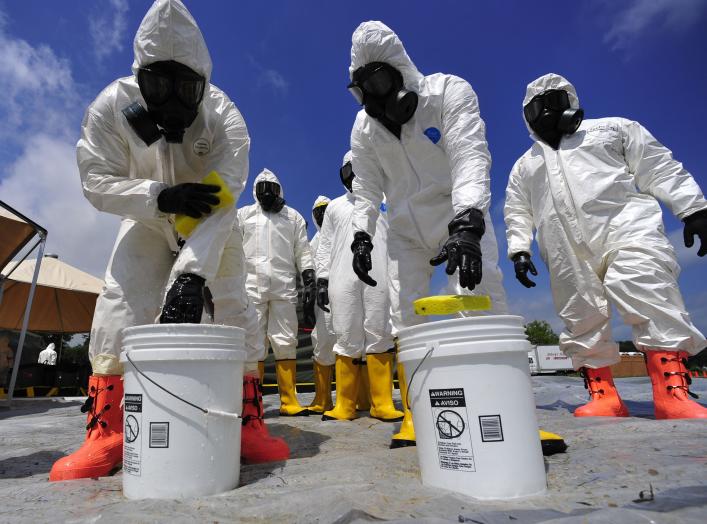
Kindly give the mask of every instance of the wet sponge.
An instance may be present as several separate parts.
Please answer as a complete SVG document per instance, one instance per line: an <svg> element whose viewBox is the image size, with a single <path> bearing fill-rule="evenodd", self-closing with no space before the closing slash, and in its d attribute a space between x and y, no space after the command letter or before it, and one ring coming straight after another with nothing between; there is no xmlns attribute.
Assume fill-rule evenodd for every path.
<svg viewBox="0 0 707 524"><path fill-rule="evenodd" d="M220 200L219 204L212 206L212 212L216 210L234 205L235 201L232 194L223 180L216 171L212 171L207 176L202 179L201 183L206 184L219 186L220 190L215 194ZM200 223L210 215L207 215L200 218L193 218L186 215L176 215L175 220L175 230L184 238L188 238Z"/></svg>
<svg viewBox="0 0 707 524"><path fill-rule="evenodd" d="M448 315L463 311L477 311L490 310L492 306L490 297L486 295L440 295L421 298L413 302L416 315Z"/></svg>

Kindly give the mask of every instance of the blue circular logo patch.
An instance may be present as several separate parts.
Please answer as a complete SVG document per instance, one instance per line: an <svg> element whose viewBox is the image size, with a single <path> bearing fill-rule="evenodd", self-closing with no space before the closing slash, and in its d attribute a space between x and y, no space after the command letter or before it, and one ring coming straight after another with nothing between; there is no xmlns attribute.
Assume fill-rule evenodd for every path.
<svg viewBox="0 0 707 524"><path fill-rule="evenodd" d="M432 143L437 144L441 138L441 134L440 130L434 127L430 127L425 130L424 133L432 142Z"/></svg>

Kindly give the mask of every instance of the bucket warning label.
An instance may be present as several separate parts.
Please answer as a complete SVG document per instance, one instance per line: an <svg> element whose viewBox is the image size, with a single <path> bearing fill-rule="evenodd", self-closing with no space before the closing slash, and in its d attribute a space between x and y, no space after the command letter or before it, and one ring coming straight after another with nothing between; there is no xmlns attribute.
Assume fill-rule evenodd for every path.
<svg viewBox="0 0 707 524"><path fill-rule="evenodd" d="M125 393L124 409L125 415L124 426L123 471L136 476L141 476L142 426L142 394L129 394Z"/></svg>
<svg viewBox="0 0 707 524"><path fill-rule="evenodd" d="M447 389L429 389L429 394L438 453L440 469L476 472L469 426L469 418L466 406L464 388L449 388Z"/></svg>

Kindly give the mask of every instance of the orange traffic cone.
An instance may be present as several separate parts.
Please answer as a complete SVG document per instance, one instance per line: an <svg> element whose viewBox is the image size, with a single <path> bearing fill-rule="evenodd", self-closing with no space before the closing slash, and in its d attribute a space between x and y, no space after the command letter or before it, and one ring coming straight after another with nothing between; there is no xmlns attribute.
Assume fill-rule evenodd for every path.
<svg viewBox="0 0 707 524"><path fill-rule="evenodd" d="M84 478L94 478L108 475L112 470L121 465L123 456L123 386L122 375L90 375L88 390L88 397L81 410L87 413L86 437L82 446L75 452L58 460L50 470L49 481L57 481Z"/></svg>
<svg viewBox="0 0 707 524"><path fill-rule="evenodd" d="M613 381L613 377L610 368L606 367L596 369L586 368L579 369L584 379L585 388L589 391L591 399L588 403L583 406L578 407L574 412L574 416L579 417L601 416L616 417L629 417L628 409L620 397Z"/></svg>
<svg viewBox="0 0 707 524"><path fill-rule="evenodd" d="M656 419L707 418L707 408L690 399L689 397L698 398L696 394L689 391L691 380L689 373L686 368L687 354L683 352L676 352L646 349L645 353L647 369L652 383Z"/></svg>

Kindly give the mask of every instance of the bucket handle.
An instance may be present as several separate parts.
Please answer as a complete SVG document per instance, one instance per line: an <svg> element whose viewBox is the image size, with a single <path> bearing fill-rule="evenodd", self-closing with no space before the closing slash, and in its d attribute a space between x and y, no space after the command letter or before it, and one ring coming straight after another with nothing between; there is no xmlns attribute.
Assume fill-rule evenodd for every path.
<svg viewBox="0 0 707 524"><path fill-rule="evenodd" d="M225 412L224 411L206 408L201 407L181 397L170 391L149 377L140 370L131 359L128 351L125 352L126 357L129 362L139 374L151 383L166 393L186 404L200 411L205 414L209 414L231 418L239 419L241 418L240 414Z"/></svg>
<svg viewBox="0 0 707 524"><path fill-rule="evenodd" d="M424 357L416 367L412 374L410 379L408 382L407 392L406 399L407 409L411 411L410 403L411 391L411 387L415 376L417 372L422 365L428 357L434 350L438 348L438 342L427 343L426 347L429 348L428 349Z"/></svg>

